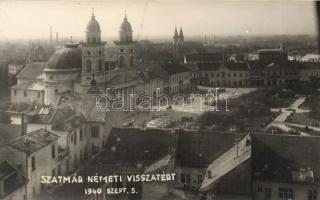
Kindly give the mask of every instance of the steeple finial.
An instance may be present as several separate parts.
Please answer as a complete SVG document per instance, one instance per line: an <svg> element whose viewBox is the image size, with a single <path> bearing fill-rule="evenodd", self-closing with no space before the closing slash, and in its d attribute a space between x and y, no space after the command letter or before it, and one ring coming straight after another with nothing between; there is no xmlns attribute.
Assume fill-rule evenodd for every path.
<svg viewBox="0 0 320 200"><path fill-rule="evenodd" d="M92 8L92 15L93 19L95 16L94 12L94 8Z"/></svg>
<svg viewBox="0 0 320 200"><path fill-rule="evenodd" d="M176 27L175 25L175 29L174 36L177 37L178 37L177 25Z"/></svg>
<svg viewBox="0 0 320 200"><path fill-rule="evenodd" d="M127 18L127 13L125 9L125 18Z"/></svg>

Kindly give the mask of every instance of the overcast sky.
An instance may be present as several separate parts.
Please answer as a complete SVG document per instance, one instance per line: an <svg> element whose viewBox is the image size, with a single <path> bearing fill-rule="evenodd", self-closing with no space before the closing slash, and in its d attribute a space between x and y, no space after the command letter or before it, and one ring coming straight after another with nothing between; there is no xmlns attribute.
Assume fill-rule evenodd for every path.
<svg viewBox="0 0 320 200"><path fill-rule="evenodd" d="M173 33L175 25L183 27L185 37L197 35L242 35L247 34L251 35L272 34L315 34L316 27L315 10L312 2L304 1L227 1L205 0L86 0L61 0L57 1L31 0L22 0L18 1L12 0L0 0L0 39L20 38L24 39L33 38L49 38L50 25L52 25L54 32L59 32L59 36L64 37L84 37L85 28L91 16L91 9L94 8L96 17L100 24L102 31L102 37L106 39L117 36L120 23L122 22L125 10L132 25L135 39L142 39L148 37L153 37L164 36L171 37Z"/></svg>

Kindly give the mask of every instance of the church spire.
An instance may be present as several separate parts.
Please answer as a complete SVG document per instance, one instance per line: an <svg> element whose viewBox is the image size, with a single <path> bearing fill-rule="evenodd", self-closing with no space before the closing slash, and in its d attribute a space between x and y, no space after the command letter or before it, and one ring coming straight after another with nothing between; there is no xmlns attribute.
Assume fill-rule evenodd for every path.
<svg viewBox="0 0 320 200"><path fill-rule="evenodd" d="M182 27L180 27L180 30L179 35L180 39L184 40L182 39L184 39L183 30L182 32Z"/></svg>
<svg viewBox="0 0 320 200"><path fill-rule="evenodd" d="M178 35L177 26L175 26L174 38L180 37Z"/></svg>
<svg viewBox="0 0 320 200"><path fill-rule="evenodd" d="M93 7L92 10L92 16L90 17L95 18L94 9Z"/></svg>

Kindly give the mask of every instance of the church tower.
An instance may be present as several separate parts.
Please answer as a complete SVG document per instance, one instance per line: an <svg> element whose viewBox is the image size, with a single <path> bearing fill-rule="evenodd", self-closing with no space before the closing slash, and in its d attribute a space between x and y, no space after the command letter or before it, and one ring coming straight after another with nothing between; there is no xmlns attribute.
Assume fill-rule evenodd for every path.
<svg viewBox="0 0 320 200"><path fill-rule="evenodd" d="M179 45L183 45L184 43L184 37L183 32L181 27L180 26L179 39Z"/></svg>
<svg viewBox="0 0 320 200"><path fill-rule="evenodd" d="M173 38L173 43L174 47L178 47L179 43L179 37L177 29L177 27L175 27L175 30Z"/></svg>
<svg viewBox="0 0 320 200"><path fill-rule="evenodd" d="M119 41L115 41L115 42L117 49L117 64L120 68L127 67L131 67L135 66L135 43L132 38L132 28L130 23L127 18L126 13L123 21L120 26L119 33Z"/></svg>
<svg viewBox="0 0 320 200"><path fill-rule="evenodd" d="M86 42L82 43L82 64L81 79L81 83L85 85L89 85L92 79L92 73L96 73L96 80L98 83L104 81L105 77L104 58L105 54L104 49L106 43L105 42L101 42L101 31L100 26L98 22L95 18L94 12L92 10L92 15L90 20L86 28Z"/></svg>

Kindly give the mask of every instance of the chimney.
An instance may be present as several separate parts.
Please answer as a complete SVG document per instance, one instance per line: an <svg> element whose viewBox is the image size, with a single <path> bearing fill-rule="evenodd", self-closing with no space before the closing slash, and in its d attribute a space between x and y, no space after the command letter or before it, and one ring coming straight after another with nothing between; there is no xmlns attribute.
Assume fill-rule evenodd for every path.
<svg viewBox="0 0 320 200"><path fill-rule="evenodd" d="M52 30L52 26L50 26L50 45L54 44L53 43L53 39Z"/></svg>
<svg viewBox="0 0 320 200"><path fill-rule="evenodd" d="M25 113L22 113L21 116L21 135L22 137L25 133L25 129L24 131L25 127Z"/></svg>
<svg viewBox="0 0 320 200"><path fill-rule="evenodd" d="M59 43L58 32L56 32L56 45Z"/></svg>

